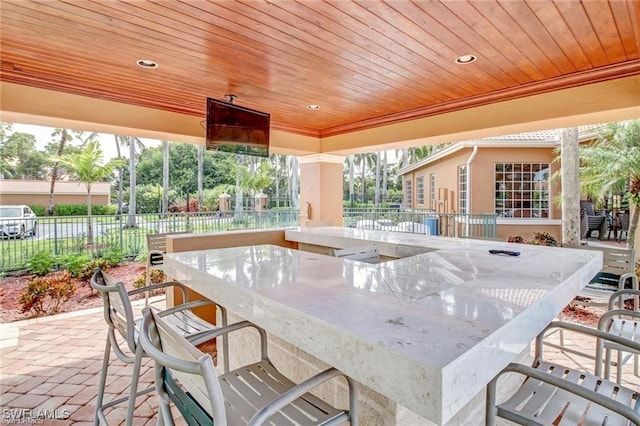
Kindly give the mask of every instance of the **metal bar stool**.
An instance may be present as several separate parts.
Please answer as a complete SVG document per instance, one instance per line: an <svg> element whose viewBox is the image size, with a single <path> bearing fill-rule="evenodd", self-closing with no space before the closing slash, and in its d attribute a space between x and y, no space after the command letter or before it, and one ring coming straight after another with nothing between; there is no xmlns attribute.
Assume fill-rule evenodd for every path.
<svg viewBox="0 0 640 426"><path fill-rule="evenodd" d="M127 292L123 284L98 268L90 279L90 286L102 294L104 305L104 314L108 329L102 368L98 389L94 424L102 423L108 424L103 410L124 402L128 403L126 422L127 426L132 423L136 397L152 391L153 387L138 391L138 383L142 359L145 355L138 341L140 328L141 318L134 318L131 297L150 290L163 289L176 287L181 290L185 303L157 313L180 334L196 345L209 340L206 333L219 328L193 314L192 309L199 306L214 305L221 311L221 318L222 326L227 326L226 309L206 299L189 302L186 289L182 284L175 282L168 282L137 289ZM103 401L110 356L112 347L118 359L125 363L133 365L132 377L129 396L120 398L107 402ZM226 341L223 348L225 372L229 370ZM118 335L125 341L120 343Z"/></svg>
<svg viewBox="0 0 640 426"><path fill-rule="evenodd" d="M357 425L357 403L358 395L356 383L334 368L330 368L298 384L289 380L274 367L267 355L266 332L248 321L239 322L208 333L211 338L249 327L256 329L261 337L261 360L221 375L216 372L210 356L204 354L167 324L163 317L148 308L144 309L140 342L146 353L156 361L155 378L159 396L160 409L158 424L174 425L169 403L173 402L189 425L213 424L217 426L236 425L255 425L272 424L280 426L295 425L341 425L350 420L351 425ZM309 393L313 388L337 376L345 376L349 389L349 410L338 409Z"/></svg>

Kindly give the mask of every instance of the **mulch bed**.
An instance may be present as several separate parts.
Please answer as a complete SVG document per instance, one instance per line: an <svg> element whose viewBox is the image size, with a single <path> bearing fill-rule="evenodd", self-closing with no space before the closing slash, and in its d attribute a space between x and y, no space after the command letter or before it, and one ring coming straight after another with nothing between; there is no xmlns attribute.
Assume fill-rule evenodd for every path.
<svg viewBox="0 0 640 426"><path fill-rule="evenodd" d="M21 275L17 276L11 276L0 279L0 323L5 323L27 319L35 317L32 312L22 312L21 305L19 301L20 295L26 287L28 282L35 275ZM94 291L90 288L88 280L84 281L77 280L76 285L76 290L74 294L63 306L61 312L67 312L103 306L102 298ZM145 265L137 262L130 262L111 268L106 272L113 276L118 280L124 283L126 288L129 290L134 288L133 281L145 272ZM54 272L54 274L58 274L62 272Z"/></svg>

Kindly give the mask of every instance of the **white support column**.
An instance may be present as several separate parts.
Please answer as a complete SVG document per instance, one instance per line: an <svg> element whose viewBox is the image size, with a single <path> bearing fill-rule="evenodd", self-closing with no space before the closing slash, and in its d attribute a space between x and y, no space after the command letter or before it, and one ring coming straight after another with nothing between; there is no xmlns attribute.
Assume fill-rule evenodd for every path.
<svg viewBox="0 0 640 426"><path fill-rule="evenodd" d="M562 245L580 245L580 207L579 202L580 196L579 179L578 128L570 128L568 129L563 129L561 139L561 167L562 189Z"/></svg>

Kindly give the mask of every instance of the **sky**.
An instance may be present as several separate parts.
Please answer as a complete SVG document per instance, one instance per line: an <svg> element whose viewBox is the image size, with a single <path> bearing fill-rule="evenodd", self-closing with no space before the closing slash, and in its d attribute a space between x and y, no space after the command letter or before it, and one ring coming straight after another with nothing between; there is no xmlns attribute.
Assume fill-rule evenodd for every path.
<svg viewBox="0 0 640 426"><path fill-rule="evenodd" d="M22 124L16 123L12 123L14 133L15 132L27 133L33 135L36 139L36 145L38 149L43 149L47 144L53 140L57 142L59 141L51 138L51 136L55 129L50 127ZM100 133L99 136L100 143L106 160L117 157L117 153L114 136L111 134L106 134ZM141 138L141 140L146 147L150 147L157 146L161 144L159 140ZM128 149L125 148L121 153L123 157L128 157Z"/></svg>

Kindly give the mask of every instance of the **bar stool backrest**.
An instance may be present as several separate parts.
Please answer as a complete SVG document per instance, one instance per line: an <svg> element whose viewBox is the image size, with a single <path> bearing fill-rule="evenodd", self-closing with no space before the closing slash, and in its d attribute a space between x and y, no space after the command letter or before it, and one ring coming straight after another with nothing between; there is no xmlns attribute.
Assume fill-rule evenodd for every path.
<svg viewBox="0 0 640 426"><path fill-rule="evenodd" d="M90 285L93 289L100 292L103 298L105 320L111 330L116 331L126 340L128 348L134 353L136 349L135 332L135 322L133 312L125 286L121 282L117 282L112 276L105 273L101 270L97 269L91 278Z"/></svg>
<svg viewBox="0 0 640 426"><path fill-rule="evenodd" d="M156 382L159 378L164 385L161 391L170 394L171 399L185 402L184 396L185 392L202 407L213 420L214 425L227 425L226 413L222 391L211 356L200 351L153 311L148 308L144 310L141 339L146 353L165 368L156 370L156 375L161 374L162 378L156 377ZM195 410L191 410L191 414L196 415Z"/></svg>

